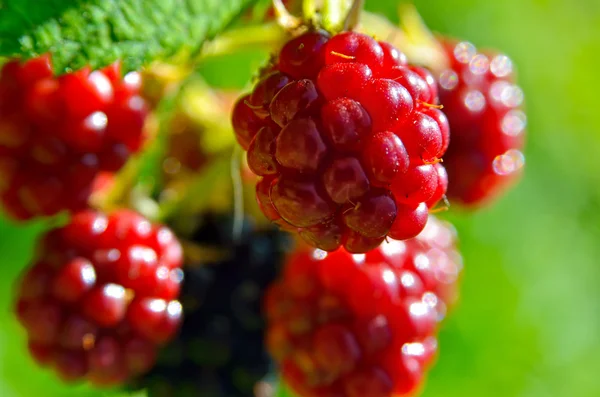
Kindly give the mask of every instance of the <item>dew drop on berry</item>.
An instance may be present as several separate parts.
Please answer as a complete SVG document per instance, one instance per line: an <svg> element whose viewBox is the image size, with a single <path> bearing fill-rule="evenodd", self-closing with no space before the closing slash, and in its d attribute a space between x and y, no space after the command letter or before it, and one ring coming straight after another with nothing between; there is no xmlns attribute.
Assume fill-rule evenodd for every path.
<svg viewBox="0 0 600 397"><path fill-rule="evenodd" d="M494 158L492 166L495 173L499 175L508 175L514 173L518 171L523 167L525 162L525 158L522 152L516 149L510 149L505 153Z"/></svg>
<svg viewBox="0 0 600 397"><path fill-rule="evenodd" d="M441 87L446 90L453 90L458 86L459 80L458 76L456 72L450 69L443 71L440 75L438 80Z"/></svg>
<svg viewBox="0 0 600 397"><path fill-rule="evenodd" d="M470 62L472 58L476 55L477 51L476 47L470 42L463 41L455 45L453 52L455 59L461 63L465 63L466 64Z"/></svg>
<svg viewBox="0 0 600 397"><path fill-rule="evenodd" d="M527 123L527 118L524 112L520 110L512 110L507 113L503 116L501 123L501 129L503 133L509 136L514 137L521 135L523 133Z"/></svg>
<svg viewBox="0 0 600 397"><path fill-rule="evenodd" d="M481 111L485 108L486 104L486 100L484 95L480 91L476 90L470 90L465 94L464 99L464 104L469 111L476 113Z"/></svg>
<svg viewBox="0 0 600 397"><path fill-rule="evenodd" d="M490 64L489 60L486 55L480 54L476 54L469 62L469 71L474 75L483 75L487 73L489 69Z"/></svg>
<svg viewBox="0 0 600 397"><path fill-rule="evenodd" d="M490 69L494 76L501 78L501 77L505 77L511 74L513 70L513 67L511 59L505 55L496 55L492 60L490 64Z"/></svg>

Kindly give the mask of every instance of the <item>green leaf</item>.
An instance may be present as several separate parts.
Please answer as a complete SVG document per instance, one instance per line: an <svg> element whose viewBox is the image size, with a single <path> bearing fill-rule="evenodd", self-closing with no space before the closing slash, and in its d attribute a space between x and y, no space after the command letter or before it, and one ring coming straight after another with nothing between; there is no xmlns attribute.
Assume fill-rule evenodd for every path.
<svg viewBox="0 0 600 397"><path fill-rule="evenodd" d="M94 68L104 66L120 58L126 70L137 69L147 62L158 59L167 59L179 54L194 54L198 52L203 42L215 36L244 9L257 0L43 0L0 0L0 56L20 56L25 58L34 57L47 52L52 54L56 72L62 73L77 69L89 64Z"/></svg>

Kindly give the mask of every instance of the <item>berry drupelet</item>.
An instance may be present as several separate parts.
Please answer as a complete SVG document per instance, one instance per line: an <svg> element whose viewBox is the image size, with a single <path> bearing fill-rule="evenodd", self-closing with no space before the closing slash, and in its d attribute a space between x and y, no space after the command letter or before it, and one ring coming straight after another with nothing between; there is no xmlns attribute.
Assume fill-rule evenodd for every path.
<svg viewBox="0 0 600 397"><path fill-rule="evenodd" d="M158 347L168 341L175 335L181 319L182 311L178 299L181 279L182 249L174 234L166 227L152 224L140 215L126 210L117 211L108 215L88 210L75 213L68 225L51 231L44 237L35 263L25 273L18 290L16 313L27 334L29 351L39 365L50 367L66 382L85 380L96 386L116 386L149 370L153 365Z"/></svg>
<svg viewBox="0 0 600 397"><path fill-rule="evenodd" d="M444 160L449 179L448 198L466 206L475 207L491 201L508 188L520 176L524 163L523 149L526 121L526 116L522 108L523 92L515 83L513 64L507 56L500 54L478 52L474 45L468 42L459 42L443 40L444 45L450 64L449 68L441 72L438 77L440 99L452 130L452 140Z"/></svg>
<svg viewBox="0 0 600 397"><path fill-rule="evenodd" d="M204 222L194 233L192 244L186 251L188 256L181 299L184 310L184 320L178 338L165 347L156 365L148 374L134 382L134 388L145 388L149 397L205 396L210 397L248 397L254 395L253 391L257 383L263 379L272 368L263 343L265 326L261 311L261 302L265 289L276 277L281 263L291 241L286 234L274 229L259 231L246 222L240 240L232 240L232 223L230 218L210 215L204 218Z"/></svg>
<svg viewBox="0 0 600 397"><path fill-rule="evenodd" d="M273 64L266 68L251 93L240 98L234 108L232 122L239 143L246 150L249 168L261 178L256 187L256 197L265 216L286 230L297 232L308 244L326 251L334 251L343 245L348 252L364 253L378 246L387 237L403 240L416 236L425 226L429 210L444 196L447 183L445 170L439 162L449 143L448 123L443 113L436 108L438 94L434 79L427 70L409 65L405 55L389 44L359 33L345 32L331 37L322 31L310 31L285 43Z"/></svg>
<svg viewBox="0 0 600 397"><path fill-rule="evenodd" d="M8 215L15 219L24 220L39 216L53 215L63 210L74 211L85 208L97 174L102 171L115 172L121 168L131 153L136 152L143 143L143 128L147 113L145 101L138 95L141 83L138 73L133 72L122 77L118 62L96 72L87 68L57 77L53 75L50 56L41 56L23 63L17 60L6 62L0 73L0 201Z"/></svg>
<svg viewBox="0 0 600 397"><path fill-rule="evenodd" d="M342 248L332 253L316 250L298 250L287 260L282 277L269 290L264 303L268 318L267 343L269 351L280 366L284 380L299 397L384 397L413 395L422 383L424 373L433 361L437 348L437 325L446 311L446 304L453 304L456 297L456 286L461 266L460 257L455 248L454 231L431 216L425 229L416 239L384 242L376 249L364 254L350 254Z"/></svg>

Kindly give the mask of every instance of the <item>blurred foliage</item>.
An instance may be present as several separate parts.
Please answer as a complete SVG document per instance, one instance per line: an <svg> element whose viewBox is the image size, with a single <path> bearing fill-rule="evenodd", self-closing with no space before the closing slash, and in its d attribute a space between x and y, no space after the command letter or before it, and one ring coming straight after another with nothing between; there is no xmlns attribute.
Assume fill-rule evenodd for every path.
<svg viewBox="0 0 600 397"><path fill-rule="evenodd" d="M467 39L482 47L500 48L512 57L518 66L520 82L526 94L529 119L526 174L520 185L495 205L474 215L464 214L457 208L445 215L455 223L460 235L465 267L461 304L447 321L441 334L441 355L427 382L424 396L549 397L591 397L600 395L600 288L600 171L600 99L595 89L597 66L600 62L600 3L596 0L507 0L503 1L467 0L415 0L415 4L430 27L437 32ZM0 283L1 320L0 341L0 393L3 397L25 397L114 396L119 394L63 387L49 372L35 368L27 355L23 335L11 316L13 281L31 255L33 238L44 225L34 224L20 228L0 220L0 249L2 260ZM201 73L210 83L223 88L243 87L268 54L249 50L223 59L211 59L201 66ZM397 0L367 0L367 8L396 19Z"/></svg>

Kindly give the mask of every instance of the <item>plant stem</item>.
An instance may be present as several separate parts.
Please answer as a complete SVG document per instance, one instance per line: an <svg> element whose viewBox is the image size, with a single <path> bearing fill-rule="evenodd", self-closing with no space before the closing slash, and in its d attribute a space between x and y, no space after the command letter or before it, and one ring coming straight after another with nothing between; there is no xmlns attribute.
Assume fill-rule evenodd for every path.
<svg viewBox="0 0 600 397"><path fill-rule="evenodd" d="M364 0L354 0L351 4L349 8L343 24L343 30L353 30L358 24L360 20L360 16L362 11L364 7Z"/></svg>
<svg viewBox="0 0 600 397"><path fill-rule="evenodd" d="M306 20L316 22L317 18L317 6L315 0L303 0L302 5L302 10L303 18Z"/></svg>
<svg viewBox="0 0 600 397"><path fill-rule="evenodd" d="M324 0L322 12L322 22L323 26L327 31L332 32L336 32L341 29L343 23L344 17L344 12L343 8L344 2L341 0Z"/></svg>
<svg viewBox="0 0 600 397"><path fill-rule="evenodd" d="M412 63L421 65L435 71L445 68L448 61L443 49L432 34L422 22L417 23L420 19L414 8L411 10L404 8L400 12L402 21L406 21L404 28L395 25L384 17L364 11L361 13L359 26L357 28L358 31L371 35L388 42L399 48L403 52L404 52Z"/></svg>
<svg viewBox="0 0 600 397"><path fill-rule="evenodd" d="M242 153L240 146L236 145L233 150L230 164L231 166L230 171L232 182L233 203L234 209L233 228L232 233L234 242L239 242L242 236L244 220L244 188L241 173L241 164L240 160Z"/></svg>
<svg viewBox="0 0 600 397"><path fill-rule="evenodd" d="M200 54L194 61L199 62L207 58L215 57L230 54L249 47L261 47L276 48L285 38L285 31L276 23L270 23L253 26L243 26L225 31L213 40L205 43Z"/></svg>

